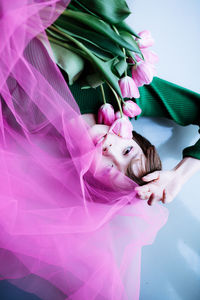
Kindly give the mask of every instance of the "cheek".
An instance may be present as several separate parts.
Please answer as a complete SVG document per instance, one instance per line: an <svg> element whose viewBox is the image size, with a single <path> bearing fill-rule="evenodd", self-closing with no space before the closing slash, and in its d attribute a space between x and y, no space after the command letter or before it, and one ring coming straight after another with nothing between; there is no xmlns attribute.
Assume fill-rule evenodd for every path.
<svg viewBox="0 0 200 300"><path fill-rule="evenodd" d="M110 157L102 155L100 162L100 166L103 168L108 167L112 167L112 161Z"/></svg>
<svg viewBox="0 0 200 300"><path fill-rule="evenodd" d="M145 161L146 161L143 154L139 156L139 158L134 161L133 160L132 166L132 170L135 176L140 177L144 174L145 174Z"/></svg>

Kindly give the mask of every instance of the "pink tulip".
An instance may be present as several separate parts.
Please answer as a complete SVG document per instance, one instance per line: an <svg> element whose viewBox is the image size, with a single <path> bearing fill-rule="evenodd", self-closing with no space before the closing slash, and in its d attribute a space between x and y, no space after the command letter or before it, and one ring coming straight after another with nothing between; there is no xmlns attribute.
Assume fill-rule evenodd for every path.
<svg viewBox="0 0 200 300"><path fill-rule="evenodd" d="M141 112L141 108L134 102L130 100L128 100L128 102L127 100L123 106L123 111L124 115L125 115L132 118L140 114Z"/></svg>
<svg viewBox="0 0 200 300"><path fill-rule="evenodd" d="M146 30L143 30L145 31L141 31L138 35L140 36L140 39L136 38L136 40L138 44L138 45L142 50L142 48L146 48L151 47L154 43L154 39L153 39L151 34L150 31Z"/></svg>
<svg viewBox="0 0 200 300"><path fill-rule="evenodd" d="M125 139L132 139L132 132L133 128L132 124L126 117L122 117L122 118L116 120L112 125L109 130L109 133L113 133Z"/></svg>
<svg viewBox="0 0 200 300"><path fill-rule="evenodd" d="M104 124L109 126L112 125L115 120L115 115L113 107L111 104L105 103L107 104L104 104L99 108L98 113L98 124Z"/></svg>
<svg viewBox="0 0 200 300"><path fill-rule="evenodd" d="M141 51L144 57L145 62L152 63L150 64L154 64L158 63L158 56L155 52L150 50L147 48L143 49L141 49ZM137 62L142 61L143 61L141 57L139 57L136 53L135 57L137 61ZM131 62L134 63L133 59L130 59Z"/></svg>
<svg viewBox="0 0 200 300"><path fill-rule="evenodd" d="M121 118L121 114L120 111L117 111L115 114L115 120L120 119ZM129 120L129 118L125 115L122 116L126 118Z"/></svg>
<svg viewBox="0 0 200 300"><path fill-rule="evenodd" d="M121 118L121 114L120 111L117 111L115 114L115 120L116 120Z"/></svg>
<svg viewBox="0 0 200 300"><path fill-rule="evenodd" d="M132 68L132 75L133 79L138 87L142 86L145 84L150 84L152 81L155 74L156 73L155 68L152 64L147 63L143 61L142 61L138 63L137 68L133 67Z"/></svg>
<svg viewBox="0 0 200 300"><path fill-rule="evenodd" d="M119 80L119 84L121 91L123 99L124 98L126 97L131 98L139 98L140 96L139 91L133 79L129 76L125 76L125 77Z"/></svg>
<svg viewBox="0 0 200 300"><path fill-rule="evenodd" d="M144 57L144 60L149 63L154 64L158 63L159 57L158 59L158 55L153 51L148 49L143 49L141 50Z"/></svg>

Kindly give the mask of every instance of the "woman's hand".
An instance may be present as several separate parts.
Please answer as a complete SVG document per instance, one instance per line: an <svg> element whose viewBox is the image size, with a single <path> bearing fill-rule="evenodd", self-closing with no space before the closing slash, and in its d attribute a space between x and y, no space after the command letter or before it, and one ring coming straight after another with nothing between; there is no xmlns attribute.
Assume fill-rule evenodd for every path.
<svg viewBox="0 0 200 300"><path fill-rule="evenodd" d="M190 157L186 157L173 169L169 171L158 171L151 173L147 175L142 178L144 181L149 182L145 185L136 187L137 194L141 199L148 200L148 205L152 205L161 200L164 203L168 203L172 201L176 196L184 184L196 171L200 170L200 160Z"/></svg>
<svg viewBox="0 0 200 300"><path fill-rule="evenodd" d="M151 173L146 176L145 175L142 179L145 181L150 183L145 184L147 185L137 187L136 190L139 197L144 200L148 200L148 204L151 205L155 204L156 202L161 201L164 203L169 203L175 198L182 186L182 180L177 178L176 176L176 172L173 170L170 171L158 171Z"/></svg>

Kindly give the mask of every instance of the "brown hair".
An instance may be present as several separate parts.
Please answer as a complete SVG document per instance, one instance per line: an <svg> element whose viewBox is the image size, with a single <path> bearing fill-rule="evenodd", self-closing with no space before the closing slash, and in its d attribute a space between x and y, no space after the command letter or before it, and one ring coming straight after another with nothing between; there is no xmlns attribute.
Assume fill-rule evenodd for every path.
<svg viewBox="0 0 200 300"><path fill-rule="evenodd" d="M141 148L146 158L146 161L144 169L142 168L141 167L141 172L139 176L137 176L133 173L132 166L132 161L128 166L126 175L131 179L137 183L139 185L143 185L148 183L144 181L143 182L142 177L152 172L163 169L162 168L162 164L159 156L155 147L145 138L136 132L132 130L132 135L133 139Z"/></svg>

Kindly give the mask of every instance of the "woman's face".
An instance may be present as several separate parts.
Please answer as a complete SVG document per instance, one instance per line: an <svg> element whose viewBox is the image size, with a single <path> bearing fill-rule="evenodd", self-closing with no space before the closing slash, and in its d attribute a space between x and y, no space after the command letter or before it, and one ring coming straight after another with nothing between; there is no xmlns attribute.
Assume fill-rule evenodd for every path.
<svg viewBox="0 0 200 300"><path fill-rule="evenodd" d="M127 173L127 169L129 164L131 163L133 172L137 176L139 176L141 172L144 168L146 160L146 158L140 146L132 139L125 139L118 136L112 133L108 133L110 126L95 124L90 130L90 134L93 140L96 145L101 144L102 148L102 158L100 162L100 166L109 170L116 169L125 174Z"/></svg>

